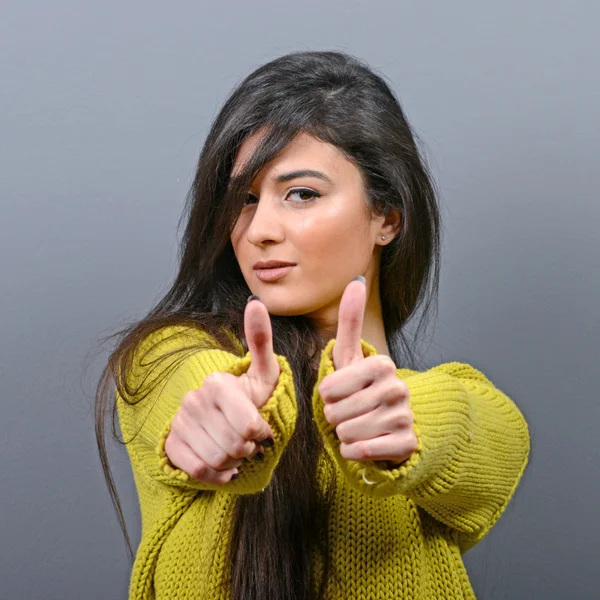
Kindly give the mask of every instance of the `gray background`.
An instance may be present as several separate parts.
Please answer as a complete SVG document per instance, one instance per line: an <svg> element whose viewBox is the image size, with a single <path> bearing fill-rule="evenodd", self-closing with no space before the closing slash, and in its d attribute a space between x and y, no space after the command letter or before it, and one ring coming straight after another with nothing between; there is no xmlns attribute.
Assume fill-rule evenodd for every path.
<svg viewBox="0 0 600 600"><path fill-rule="evenodd" d="M265 61L295 49L344 49L365 59L390 79L414 127L423 138L442 197L444 245L439 315L427 356L431 361L467 361L482 370L517 402L529 421L533 439L533 460L507 511L486 539L464 557L479 599L597 598L598 537L599 405L597 381L599 350L599 226L600 150L599 4L591 1L418 2L163 2L4 2L0 10L0 259L2 267L0 370L1 385L0 590L1 599L126 598L130 566L101 472L94 441L91 394L107 354L102 350L85 371L85 356L97 350L95 339L144 314L167 289L175 273L179 216L207 128L226 95L240 78ZM130 532L138 542L138 504L125 451L115 447L111 455Z"/></svg>

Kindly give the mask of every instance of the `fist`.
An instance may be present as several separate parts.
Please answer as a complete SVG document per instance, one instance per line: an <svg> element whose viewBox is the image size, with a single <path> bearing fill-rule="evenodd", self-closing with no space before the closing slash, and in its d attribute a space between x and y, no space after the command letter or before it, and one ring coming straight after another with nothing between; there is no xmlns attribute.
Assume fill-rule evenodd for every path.
<svg viewBox="0 0 600 600"><path fill-rule="evenodd" d="M268 311L262 302L253 300L246 305L244 316L244 330L252 361L247 372L238 376L223 372L213 372L205 377L200 388L188 391L183 398L181 406L173 418L170 432L165 441L165 452L172 464L189 474L192 478L206 483L222 485L230 481L237 473L237 469L245 459L263 459L263 445L273 445L273 431L258 411L272 395L280 376L280 367L273 351L271 322Z"/></svg>
<svg viewBox="0 0 600 600"><path fill-rule="evenodd" d="M391 358L385 355L364 357L361 345L361 337L368 290L363 282L354 279L346 288L340 302L337 333L332 352L335 371L321 380L318 389L324 403L324 417L335 429L340 443L340 454L346 459L358 461L389 461L391 468L408 459L417 448L417 438L413 428L413 416L409 402L409 391L405 382L398 378L396 366Z"/></svg>

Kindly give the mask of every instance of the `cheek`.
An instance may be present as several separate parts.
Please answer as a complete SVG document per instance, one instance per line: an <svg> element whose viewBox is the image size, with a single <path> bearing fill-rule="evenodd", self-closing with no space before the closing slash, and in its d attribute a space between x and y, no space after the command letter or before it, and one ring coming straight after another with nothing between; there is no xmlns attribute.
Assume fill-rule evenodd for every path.
<svg viewBox="0 0 600 600"><path fill-rule="evenodd" d="M244 241L242 228L238 224L233 230L231 234L230 239L233 249L235 255L239 262L243 256L245 252L244 247Z"/></svg>
<svg viewBox="0 0 600 600"><path fill-rule="evenodd" d="M372 254L372 249L370 245L370 231L363 221L352 217L336 210L332 215L323 215L319 218L305 219L295 232L295 245L301 257L306 261L314 262L314 266L321 270L335 270L337 265L349 264L350 267L357 262L362 262Z"/></svg>

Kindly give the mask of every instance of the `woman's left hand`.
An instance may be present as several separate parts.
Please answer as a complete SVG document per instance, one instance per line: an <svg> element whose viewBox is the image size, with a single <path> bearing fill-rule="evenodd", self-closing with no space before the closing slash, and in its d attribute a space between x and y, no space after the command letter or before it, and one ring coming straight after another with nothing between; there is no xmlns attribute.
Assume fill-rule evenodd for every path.
<svg viewBox="0 0 600 600"><path fill-rule="evenodd" d="M333 360L336 371L323 378L318 388L325 405L324 414L328 422L335 427L337 436L341 443L340 452L345 459L359 461L388 461L392 467L408 459L417 448L417 438L413 428L413 415L409 403L409 391L406 383L397 377L396 366L390 357L383 355L364 357L361 346L361 337L367 292L366 287L361 281L353 280L346 288L340 302L337 333L333 351Z"/></svg>

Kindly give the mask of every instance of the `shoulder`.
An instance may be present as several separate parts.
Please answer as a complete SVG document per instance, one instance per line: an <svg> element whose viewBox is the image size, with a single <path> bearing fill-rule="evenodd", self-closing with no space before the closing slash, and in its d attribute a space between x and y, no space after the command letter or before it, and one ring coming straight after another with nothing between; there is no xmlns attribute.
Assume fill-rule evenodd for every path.
<svg viewBox="0 0 600 600"><path fill-rule="evenodd" d="M221 349L222 346L217 339L199 327L192 324L178 324L161 326L142 336L133 349L126 368L129 381L145 381L149 383L158 379L170 372L190 356L204 350Z"/></svg>
<svg viewBox="0 0 600 600"><path fill-rule="evenodd" d="M201 325L192 323L165 325L155 329L143 336L136 346L136 353L141 356L149 353L156 355L161 355L167 352L191 349L211 349L224 350L228 344L232 344L242 352L244 352L241 341L230 331L223 327L216 331L206 331Z"/></svg>
<svg viewBox="0 0 600 600"><path fill-rule="evenodd" d="M415 370L403 368L397 370L399 377L416 375L444 373L453 377L466 380L469 379L479 381L483 383L491 383L485 374L478 369L467 363L453 361L439 364L424 370Z"/></svg>
<svg viewBox="0 0 600 600"><path fill-rule="evenodd" d="M147 352L159 347L163 350L176 350L191 345L207 345L210 347L214 347L218 344L215 338L199 327L185 324L178 325L166 325L155 329L143 337L136 348L138 352L142 351Z"/></svg>
<svg viewBox="0 0 600 600"><path fill-rule="evenodd" d="M434 371L445 373L464 382L469 381L489 385L493 385L489 378L480 370L473 366L467 363L453 361L441 364L433 368Z"/></svg>

